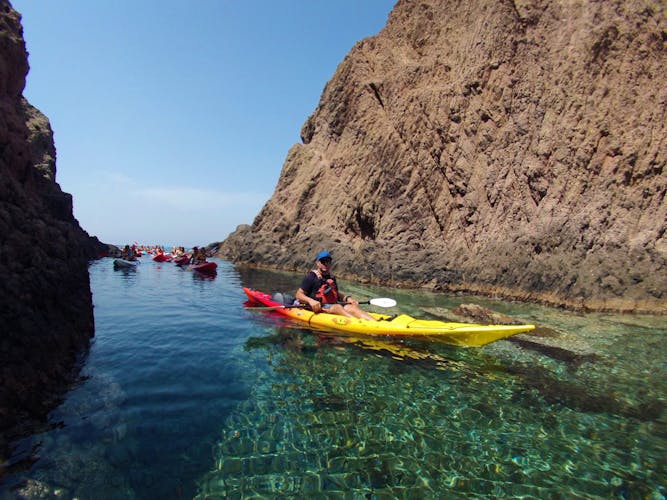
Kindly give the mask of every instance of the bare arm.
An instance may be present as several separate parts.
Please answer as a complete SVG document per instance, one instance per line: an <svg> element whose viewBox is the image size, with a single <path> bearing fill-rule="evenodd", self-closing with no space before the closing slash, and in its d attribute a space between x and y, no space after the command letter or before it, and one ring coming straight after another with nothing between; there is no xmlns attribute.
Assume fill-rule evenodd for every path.
<svg viewBox="0 0 667 500"><path fill-rule="evenodd" d="M299 288L296 293L296 297L298 301L304 304L308 304L313 311L317 313L321 312L322 306L320 302L307 296L303 289Z"/></svg>

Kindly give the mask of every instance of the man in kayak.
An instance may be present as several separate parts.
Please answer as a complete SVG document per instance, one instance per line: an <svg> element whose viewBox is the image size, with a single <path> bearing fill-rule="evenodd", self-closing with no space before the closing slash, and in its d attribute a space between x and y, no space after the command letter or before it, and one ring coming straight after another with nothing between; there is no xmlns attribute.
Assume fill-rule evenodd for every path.
<svg viewBox="0 0 667 500"><path fill-rule="evenodd" d="M329 313L371 320L376 320L370 314L360 308L357 301L350 296L342 293L338 289L335 277L330 272L332 265L332 257L329 251L321 251L316 258L316 269L310 271L304 278L296 294L296 298L300 303L309 305L313 312L318 313L324 310Z"/></svg>

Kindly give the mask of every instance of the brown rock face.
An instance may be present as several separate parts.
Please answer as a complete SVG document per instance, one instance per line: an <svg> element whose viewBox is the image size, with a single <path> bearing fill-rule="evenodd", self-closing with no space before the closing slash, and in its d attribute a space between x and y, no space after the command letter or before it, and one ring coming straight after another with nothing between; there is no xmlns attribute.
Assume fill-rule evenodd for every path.
<svg viewBox="0 0 667 500"><path fill-rule="evenodd" d="M585 309L667 312L666 174L667 28L663 2L626 0L577 2L537 0L507 1L399 0L382 32L355 45L324 89L319 106L302 127L302 143L291 148L274 193L250 226L241 226L220 246L220 255L240 263L306 270L320 248L334 251L339 276L398 286L424 286L439 290L463 290Z"/></svg>
<svg viewBox="0 0 667 500"><path fill-rule="evenodd" d="M22 97L28 65L19 16L6 0L0 0L0 277L0 435L0 465L4 446L17 425L25 425L45 417L64 382L71 378L77 357L83 353L95 331L88 271L88 260L99 255L106 247L83 231L73 216L71 195L62 192L55 180L55 149L49 120Z"/></svg>

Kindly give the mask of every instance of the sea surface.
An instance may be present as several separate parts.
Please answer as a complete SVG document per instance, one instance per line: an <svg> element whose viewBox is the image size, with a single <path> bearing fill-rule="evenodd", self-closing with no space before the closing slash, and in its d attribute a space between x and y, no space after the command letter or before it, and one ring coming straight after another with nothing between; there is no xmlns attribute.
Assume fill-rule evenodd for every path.
<svg viewBox="0 0 667 500"><path fill-rule="evenodd" d="M423 318L446 318L459 303L476 303L540 326L535 336L522 335L480 348L460 348L437 342L361 339L317 333L299 327L271 313L245 310L242 285L269 291L297 289L301 274L237 270L231 263L218 260L218 274L212 278L144 257L136 271L114 270L111 258L92 262L90 268L97 332L82 369L81 378L50 416L50 429L16 443L13 458L3 466L11 472L0 485L0 498L156 499L183 498L586 498L663 499L667 494L667 319L662 317L575 313L529 305L472 297L372 287L343 282L340 288L358 298L390 297L399 301L395 310Z"/></svg>

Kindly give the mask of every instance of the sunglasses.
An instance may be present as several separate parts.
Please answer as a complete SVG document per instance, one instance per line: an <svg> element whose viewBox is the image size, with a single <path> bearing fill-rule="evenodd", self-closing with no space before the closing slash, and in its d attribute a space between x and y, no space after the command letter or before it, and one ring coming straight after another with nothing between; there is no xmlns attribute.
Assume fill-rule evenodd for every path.
<svg viewBox="0 0 667 500"><path fill-rule="evenodd" d="M327 264L331 264L332 260L331 258L323 258L319 260L321 263L327 265Z"/></svg>

